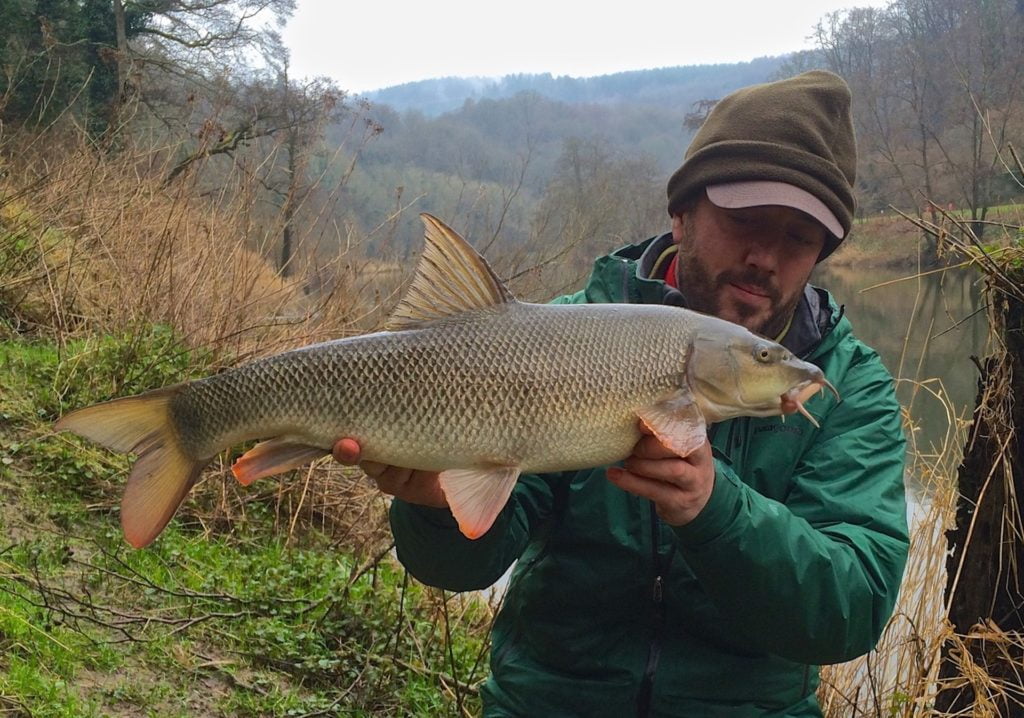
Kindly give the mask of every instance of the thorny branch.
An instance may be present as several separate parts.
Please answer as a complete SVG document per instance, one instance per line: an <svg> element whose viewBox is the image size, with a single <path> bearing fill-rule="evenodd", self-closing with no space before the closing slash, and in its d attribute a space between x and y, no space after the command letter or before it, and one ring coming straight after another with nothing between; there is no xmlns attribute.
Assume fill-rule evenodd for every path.
<svg viewBox="0 0 1024 718"><path fill-rule="evenodd" d="M1024 300L1024 291L1018 282L1006 275L1000 265L992 255L992 251L980 241L971 226L974 220L963 220L935 203L929 203L944 220L940 225L926 220L911 216L897 209L898 213L930 236L934 237L940 246L947 246L957 251L963 256L972 257L974 262L980 265L993 282L993 288L1019 300ZM955 232L949 230L950 226L956 228ZM1002 225L1010 229L1012 225Z"/></svg>
<svg viewBox="0 0 1024 718"><path fill-rule="evenodd" d="M81 568L77 587L71 590L57 582L43 577L36 562L32 565L31 574L11 573L1 576L24 589L20 591L0 582L0 590L46 612L55 623L60 623L72 629L94 644L109 643L146 642L183 632L199 624L213 620L237 620L265 612L266 601L244 599L224 592L210 593L166 586L156 582L126 564L120 556L101 547L99 553L122 570L115 570L91 561L75 559L69 548L66 563ZM182 615L168 616L153 612L128 613L95 600L89 587L89 575L100 575L117 581L120 585L137 587L150 594L157 594L186 601ZM322 605L323 600L275 598L274 605L290 607L298 616ZM101 641L81 627L82 623L110 630L118 637ZM146 637L141 634L153 626L166 626L169 630L164 634ZM204 605L211 603L230 610L200 610Z"/></svg>

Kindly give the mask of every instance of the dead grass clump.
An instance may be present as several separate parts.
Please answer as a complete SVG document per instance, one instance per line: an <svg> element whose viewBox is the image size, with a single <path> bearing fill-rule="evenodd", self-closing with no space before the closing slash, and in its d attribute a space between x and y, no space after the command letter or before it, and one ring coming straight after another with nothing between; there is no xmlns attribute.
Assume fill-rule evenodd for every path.
<svg viewBox="0 0 1024 718"><path fill-rule="evenodd" d="M195 176L164 187L165 161L172 153L158 148L127 145L116 155L104 154L80 133L61 137L59 154L48 148L7 158L0 186L0 288L9 312L29 328L41 328L63 337L83 332L115 332L143 325L162 324L173 327L188 345L210 349L233 360L363 330L375 317L371 298L345 291L358 285L366 261L355 251L341 253L316 267L318 290L327 284L329 292L310 292L309 271L294 271L291 279L282 279L268 257L278 244L279 227L273 214L254 212L252 178L244 174L222 178L232 191L211 191Z"/></svg>
<svg viewBox="0 0 1024 718"><path fill-rule="evenodd" d="M387 518L389 501L357 467L343 467L326 458L303 469L260 482L249 487L241 487L228 471L230 461L220 462L204 474L205 478L193 491L194 498L179 513L179 521L194 525L205 535L244 535L251 525L267 526L266 515L270 515L273 535L284 537L286 544L301 544L313 530L333 547L343 547L361 560L371 562L379 561L393 545Z"/></svg>
<svg viewBox="0 0 1024 718"><path fill-rule="evenodd" d="M0 327L65 342L76 337L114 335L127 345L151 346L145 340L155 324L171 328L176 342L198 350L204 364L227 367L257 356L372 329L395 294L403 274L379 247L373 260L363 252L366 240L349 227L336 228L340 235L325 241L319 224L313 252L313 219L294 230L295 262L288 278L282 278L274 265L282 226L276 209L260 201L262 187L255 173L227 164L165 182L176 148L140 144L125 136L117 152L104 151L72 125L32 135L14 135L0 126L0 187ZM387 543L385 508L379 492L326 462L301 472L245 490L237 487L222 466L210 468L179 516L208 534L245 527L253 511L272 512L275 530L297 540L307 528L321 528L330 541L378 554L381 542ZM88 354L65 357L63 373L96 371ZM114 487L110 496L97 501L94 509L115 509L120 487ZM124 362L160 361L126 351ZM131 374L134 368L105 366L98 371Z"/></svg>
<svg viewBox="0 0 1024 718"><path fill-rule="evenodd" d="M945 617L943 593L946 582L945 532L952 526L956 505L955 468L959 462L967 424L958 418L940 382L922 382L920 389L945 406L950 420L949 429L942 445L928 450L912 447L908 457L909 495L911 540L908 561L895 610L875 650L867 655L847 663L822 667L819 697L824 715L833 718L856 716L908 716L927 715L927 707L934 699L942 646L950 633Z"/></svg>

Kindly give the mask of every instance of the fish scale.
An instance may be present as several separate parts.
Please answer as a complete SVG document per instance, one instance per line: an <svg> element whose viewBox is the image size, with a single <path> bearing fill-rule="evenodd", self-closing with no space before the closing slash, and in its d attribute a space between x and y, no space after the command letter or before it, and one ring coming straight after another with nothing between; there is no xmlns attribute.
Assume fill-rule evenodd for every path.
<svg viewBox="0 0 1024 718"><path fill-rule="evenodd" d="M621 453L621 445L636 443L636 407L655 401L674 389L685 368L685 351L690 333L685 315L673 307L637 306L626 321L617 321L619 309L605 305L571 307L519 304L500 311L485 311L415 331L379 334L323 344L283 354L189 384L171 403L174 414L189 420L177 429L190 453L204 458L251 436L291 435L326 450L342 435L360 439L367 460L402 458L415 467L438 470L451 467L454 453L463 468L517 459L524 471L582 468ZM643 352L630 351L645 336ZM551 436L559 436L559 447L552 448Z"/></svg>

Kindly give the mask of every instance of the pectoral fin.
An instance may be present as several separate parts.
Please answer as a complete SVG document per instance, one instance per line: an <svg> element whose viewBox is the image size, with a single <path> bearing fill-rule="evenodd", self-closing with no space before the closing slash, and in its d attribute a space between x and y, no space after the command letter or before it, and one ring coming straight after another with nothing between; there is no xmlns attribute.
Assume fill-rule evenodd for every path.
<svg viewBox="0 0 1024 718"><path fill-rule="evenodd" d="M704 418L698 406L688 393L680 393L637 411L638 416L662 443L680 456L687 456L701 446L707 438L707 430Z"/></svg>
<svg viewBox="0 0 1024 718"><path fill-rule="evenodd" d="M234 462L231 469L236 479L242 484L247 486L256 480L302 466L329 454L324 449L296 442L287 438L278 438L259 443Z"/></svg>
<svg viewBox="0 0 1024 718"><path fill-rule="evenodd" d="M457 520L460 530L467 538L476 539L488 531L507 502L513 488L520 473L519 468L514 466L497 466L484 469L453 469L442 472L439 477L439 481L453 515Z"/></svg>

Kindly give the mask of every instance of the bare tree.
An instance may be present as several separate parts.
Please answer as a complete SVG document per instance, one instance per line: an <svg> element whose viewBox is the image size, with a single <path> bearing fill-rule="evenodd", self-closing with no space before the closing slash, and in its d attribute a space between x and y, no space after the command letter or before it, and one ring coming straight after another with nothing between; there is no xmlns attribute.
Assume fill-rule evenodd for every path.
<svg viewBox="0 0 1024 718"><path fill-rule="evenodd" d="M182 123L181 109L191 110L185 100L200 95L209 98L217 94L219 84L226 75L239 76L265 56L285 53L278 30L294 11L295 0L111 0L112 19L116 46L107 53L116 68L118 89L110 115L109 130L115 132L133 113L128 106L133 101L139 101L156 117L169 126L179 127Z"/></svg>
<svg viewBox="0 0 1024 718"><path fill-rule="evenodd" d="M621 156L601 141L572 138L566 141L554 175L545 192L533 222L533 233L541 247L562 247L565 265L586 269L592 256L606 252L618 245L639 241L660 224L667 226L663 175L653 158ZM579 278L570 277L574 284Z"/></svg>
<svg viewBox="0 0 1024 718"><path fill-rule="evenodd" d="M932 222L937 220L929 200L964 207L976 221L975 232L980 235L988 208L999 200L993 180L999 171L998 159L1022 110L1021 84L1024 61L1024 17L1010 0L967 4L957 0L896 0L884 8L857 8L827 15L817 26L816 40L826 66L846 78L854 94L854 113L863 165L884 164L889 170L859 173L878 182L872 193L919 216L930 212Z"/></svg>

